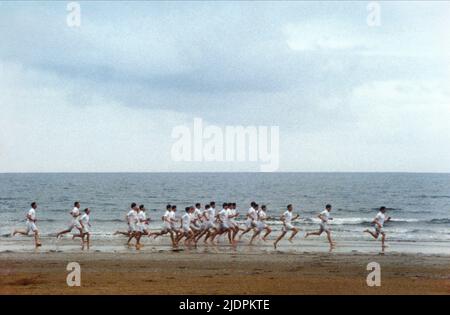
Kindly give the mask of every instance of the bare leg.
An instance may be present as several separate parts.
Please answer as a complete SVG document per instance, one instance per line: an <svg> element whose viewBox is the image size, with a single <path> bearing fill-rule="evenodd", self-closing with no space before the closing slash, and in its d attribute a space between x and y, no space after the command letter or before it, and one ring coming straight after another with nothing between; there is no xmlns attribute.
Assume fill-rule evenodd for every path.
<svg viewBox="0 0 450 315"><path fill-rule="evenodd" d="M378 233L374 233L371 231L367 229L363 232L368 233L375 239L378 239L379 234Z"/></svg>
<svg viewBox="0 0 450 315"><path fill-rule="evenodd" d="M253 228L250 227L250 228L245 229L241 234L239 237L239 240L241 240L243 236L244 235L253 229Z"/></svg>
<svg viewBox="0 0 450 315"><path fill-rule="evenodd" d="M174 246L178 246L179 243L185 235L184 233L181 233L176 237Z"/></svg>
<svg viewBox="0 0 450 315"><path fill-rule="evenodd" d="M25 230L14 230L14 231L12 235L13 236L15 236L17 234L28 235L28 232Z"/></svg>
<svg viewBox="0 0 450 315"><path fill-rule="evenodd" d="M136 236L135 232L131 232L129 235L128 242L127 240L127 245L130 245L130 243L133 237L134 238Z"/></svg>
<svg viewBox="0 0 450 315"><path fill-rule="evenodd" d="M232 232L232 239L234 243L235 241L236 235L237 235L239 231L239 227L237 226L235 226Z"/></svg>
<svg viewBox="0 0 450 315"><path fill-rule="evenodd" d="M130 234L130 232L115 231L117 232L113 233L113 235L117 235L120 234L125 236L129 236Z"/></svg>
<svg viewBox="0 0 450 315"><path fill-rule="evenodd" d="M261 232L260 230L256 230L253 235L250 241L249 245L253 245L254 238L255 239Z"/></svg>
<svg viewBox="0 0 450 315"><path fill-rule="evenodd" d="M59 238L61 235L71 232L71 229L66 229L68 230L64 230L58 233L57 232L56 238Z"/></svg>
<svg viewBox="0 0 450 315"><path fill-rule="evenodd" d="M211 244L216 244L214 241L215 238L218 234L219 236L219 232L221 235L220 231L215 229L213 233L211 235Z"/></svg>
<svg viewBox="0 0 450 315"><path fill-rule="evenodd" d="M322 233L322 231L318 231L314 232L310 232L305 235L305 239L306 238L312 235L316 236L320 236Z"/></svg>
<svg viewBox="0 0 450 315"><path fill-rule="evenodd" d="M196 242L198 242L202 236L204 236L207 232L207 230L205 229L201 231L196 237Z"/></svg>
<svg viewBox="0 0 450 315"><path fill-rule="evenodd" d="M327 238L331 247L333 247L335 245L331 238L331 232L327 231L326 230Z"/></svg>
<svg viewBox="0 0 450 315"><path fill-rule="evenodd" d="M142 238L142 234L141 232L137 232L135 237L136 239L135 249L136 248L138 251L142 246L142 244L140 242L141 236Z"/></svg>
<svg viewBox="0 0 450 315"><path fill-rule="evenodd" d="M298 230L294 228L292 233L289 239L289 240L291 243L293 238L298 232Z"/></svg>
<svg viewBox="0 0 450 315"><path fill-rule="evenodd" d="M266 232L262 239L264 240L262 241L267 241L267 239L268 235L273 231L268 227L266 227Z"/></svg>
<svg viewBox="0 0 450 315"><path fill-rule="evenodd" d="M40 233L36 230L34 233L35 245L36 248L41 246L42 245L40 241L39 234Z"/></svg>
<svg viewBox="0 0 450 315"><path fill-rule="evenodd" d="M274 243L274 247L276 250L278 242L285 236L286 232L287 231L282 231L282 234L278 237Z"/></svg>

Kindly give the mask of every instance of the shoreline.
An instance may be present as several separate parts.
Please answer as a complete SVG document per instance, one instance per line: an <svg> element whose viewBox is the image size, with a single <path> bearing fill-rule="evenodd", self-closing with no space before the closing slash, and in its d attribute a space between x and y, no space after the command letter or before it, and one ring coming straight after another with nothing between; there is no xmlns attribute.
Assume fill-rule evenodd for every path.
<svg viewBox="0 0 450 315"><path fill-rule="evenodd" d="M331 251L325 237L311 238L305 239L301 237L295 238L292 243L285 240L281 241L277 249L273 248L273 239L269 239L266 243L259 239L252 247L248 245L249 240L246 236L237 246L231 246L224 238L220 239L219 245L205 245L199 241L197 248L185 248L181 244L179 249L194 252L200 252L211 250L222 252L244 252L275 253L280 252L296 254L321 253L327 253ZM21 236L13 238L0 238L0 253L41 252L62 252L73 253L82 252L80 248L80 242L67 236L58 240L54 237L41 237L42 247L35 250L32 236ZM447 242L437 242L425 241L421 242L411 241L387 241L386 254L405 254L445 256L450 257L450 249ZM330 252L345 254L357 253L366 254L378 254L382 251L380 240L363 239L358 241L344 241L338 240L336 247ZM125 244L127 239L121 235L108 238L91 238L91 252L116 253L129 253L135 251L134 247L129 248ZM168 237L163 237L156 240L143 237L142 242L144 246L140 251L145 252L172 251Z"/></svg>
<svg viewBox="0 0 450 315"><path fill-rule="evenodd" d="M267 253L230 252L226 253L210 251L206 253L183 251L167 251L161 250L156 252L124 252L118 253L88 252L0 253L0 294L183 294L273 294L450 294L450 257L433 255L418 255L389 253L384 255L357 253L305 253L301 254L281 252ZM381 268L381 287L368 287L366 283L367 264L371 262L378 262ZM69 272L66 269L68 262L78 262L81 267L81 287L68 287L65 280Z"/></svg>

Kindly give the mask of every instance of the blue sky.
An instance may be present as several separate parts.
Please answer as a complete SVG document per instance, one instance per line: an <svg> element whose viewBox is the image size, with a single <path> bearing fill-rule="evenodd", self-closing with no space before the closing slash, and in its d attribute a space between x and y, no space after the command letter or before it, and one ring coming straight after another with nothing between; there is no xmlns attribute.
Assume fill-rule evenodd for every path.
<svg viewBox="0 0 450 315"><path fill-rule="evenodd" d="M450 25L450 2L381 2L381 26L372 28L367 25L367 2L195 2L81 2L81 28L69 28L66 23L66 1L54 2L1 2L0 7L0 123L3 129L0 135L0 171L251 171L260 169L252 163L179 163L170 160L171 130L179 124L191 125L195 116L213 125L280 125L280 171L393 171L446 172L450 163L450 44L447 36Z"/></svg>

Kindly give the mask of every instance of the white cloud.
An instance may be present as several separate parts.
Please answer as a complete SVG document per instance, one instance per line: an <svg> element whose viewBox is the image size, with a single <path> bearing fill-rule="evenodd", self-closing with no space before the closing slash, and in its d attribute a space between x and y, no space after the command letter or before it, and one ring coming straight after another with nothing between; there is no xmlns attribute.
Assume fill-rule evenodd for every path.
<svg viewBox="0 0 450 315"><path fill-rule="evenodd" d="M77 106L77 98L73 98L74 94L62 84L54 84L54 78L46 74L26 70L19 65L2 63L0 67L3 75L0 79L0 122L2 129L0 136L0 171L154 171L170 169L169 164L170 135L172 126L186 122L188 116L171 111L135 109L111 102L95 94L95 88L84 92L90 96L87 106Z"/></svg>

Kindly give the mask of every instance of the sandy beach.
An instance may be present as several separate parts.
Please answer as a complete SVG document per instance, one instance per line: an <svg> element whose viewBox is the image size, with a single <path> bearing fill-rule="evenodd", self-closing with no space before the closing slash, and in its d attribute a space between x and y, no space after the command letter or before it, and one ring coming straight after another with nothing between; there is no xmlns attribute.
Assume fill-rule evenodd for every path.
<svg viewBox="0 0 450 315"><path fill-rule="evenodd" d="M450 257L434 255L387 254L333 253L285 253L281 252L265 253L257 252L220 253L212 250L202 253L197 252L160 250L155 252L131 252L111 253L91 251L87 252L0 253L0 294L200 294L450 294ZM81 265L81 287L68 287L66 283L66 265L74 261ZM366 267L369 262L378 262L381 266L381 287L368 287L366 283L367 272Z"/></svg>

